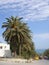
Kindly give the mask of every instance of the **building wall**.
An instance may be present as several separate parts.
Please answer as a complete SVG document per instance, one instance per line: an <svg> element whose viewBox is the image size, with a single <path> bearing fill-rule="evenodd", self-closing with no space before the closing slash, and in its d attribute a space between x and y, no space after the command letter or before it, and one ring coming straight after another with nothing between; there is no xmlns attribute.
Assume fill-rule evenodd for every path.
<svg viewBox="0 0 49 65"><path fill-rule="evenodd" d="M10 50L10 45L9 44L1 43L0 44L0 49L5 50Z"/></svg>
<svg viewBox="0 0 49 65"><path fill-rule="evenodd" d="M10 46L9 44L1 43L0 44L0 57L11 57L11 53Z"/></svg>

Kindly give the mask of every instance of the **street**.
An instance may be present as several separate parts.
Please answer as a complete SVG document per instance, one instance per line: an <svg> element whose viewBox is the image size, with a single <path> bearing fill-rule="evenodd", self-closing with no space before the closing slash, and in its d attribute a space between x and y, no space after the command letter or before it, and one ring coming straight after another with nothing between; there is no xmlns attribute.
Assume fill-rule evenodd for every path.
<svg viewBox="0 0 49 65"><path fill-rule="evenodd" d="M30 63L26 63L18 62L20 63L16 62L14 62L8 61L10 62L6 61L0 61L0 65L21 65L19 64L24 65L49 65L49 60L34 60L34 61Z"/></svg>

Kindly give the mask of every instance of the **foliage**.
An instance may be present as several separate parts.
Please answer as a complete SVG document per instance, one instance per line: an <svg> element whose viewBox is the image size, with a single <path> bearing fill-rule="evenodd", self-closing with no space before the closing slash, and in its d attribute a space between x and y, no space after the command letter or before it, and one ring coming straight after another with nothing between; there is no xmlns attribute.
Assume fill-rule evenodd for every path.
<svg viewBox="0 0 49 65"><path fill-rule="evenodd" d="M49 49L45 50L45 51L43 55L48 57L49 59Z"/></svg>
<svg viewBox="0 0 49 65"><path fill-rule="evenodd" d="M33 49L33 44L35 43L32 43L31 47L30 45L30 50L25 48L23 48L22 55L25 59L28 58L26 59L33 58L35 55L35 49Z"/></svg>
<svg viewBox="0 0 49 65"><path fill-rule="evenodd" d="M7 21L3 23L2 28L5 28L5 31L3 32L3 36L5 40L5 42L6 40L9 45L10 43L10 47L13 52L17 53L17 55L19 55L22 56L20 55L27 56L25 55L29 56L33 54L32 53L34 50L34 42L33 44L31 37L31 33L30 35L31 32L28 27L27 24L27 23L22 22L21 18L22 19L23 18L15 17L11 16L10 18L6 18Z"/></svg>

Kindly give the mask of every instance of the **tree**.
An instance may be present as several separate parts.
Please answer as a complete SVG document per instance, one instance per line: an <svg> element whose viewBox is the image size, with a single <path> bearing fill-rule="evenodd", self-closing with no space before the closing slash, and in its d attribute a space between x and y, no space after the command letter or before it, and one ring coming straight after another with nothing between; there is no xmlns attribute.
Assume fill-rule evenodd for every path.
<svg viewBox="0 0 49 65"><path fill-rule="evenodd" d="M48 57L49 59L49 49L45 50L45 51L43 55Z"/></svg>
<svg viewBox="0 0 49 65"><path fill-rule="evenodd" d="M3 23L2 28L5 28L5 31L3 32L3 36L5 40L5 42L6 40L8 44L10 44L11 49L15 54L15 56L17 52L17 55L21 56L21 53L22 55L24 51L26 52L30 51L29 52L33 49L34 49L34 45L33 45L30 33L31 32L28 27L27 25L28 24L21 21L22 18L16 17L11 16L10 18L6 18L7 21ZM25 50L26 50L27 51L25 51Z"/></svg>

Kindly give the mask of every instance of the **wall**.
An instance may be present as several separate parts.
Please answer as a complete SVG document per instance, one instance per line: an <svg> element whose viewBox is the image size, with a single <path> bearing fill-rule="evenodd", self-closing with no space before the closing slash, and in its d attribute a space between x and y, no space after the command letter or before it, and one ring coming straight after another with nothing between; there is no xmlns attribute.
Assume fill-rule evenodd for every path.
<svg viewBox="0 0 49 65"><path fill-rule="evenodd" d="M10 46L9 44L1 43L0 44L0 57L11 57L11 53Z"/></svg>

